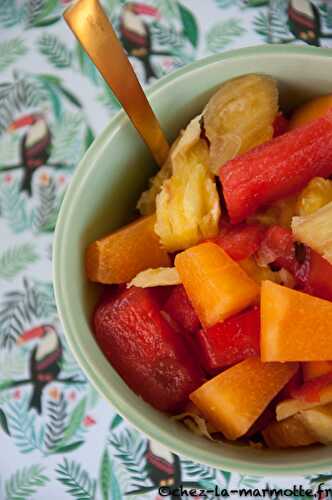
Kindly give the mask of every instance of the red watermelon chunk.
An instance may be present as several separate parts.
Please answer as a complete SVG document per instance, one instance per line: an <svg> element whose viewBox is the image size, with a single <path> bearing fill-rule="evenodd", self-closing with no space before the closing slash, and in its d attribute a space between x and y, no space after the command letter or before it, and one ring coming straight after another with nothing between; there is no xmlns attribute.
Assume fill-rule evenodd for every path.
<svg viewBox="0 0 332 500"><path fill-rule="evenodd" d="M163 308L163 309L177 324L182 330L186 333L192 334L199 330L201 326L200 322L184 288L183 285L177 285L172 291L170 295Z"/></svg>
<svg viewBox="0 0 332 500"><path fill-rule="evenodd" d="M284 268L294 275L298 268L298 262L296 258L295 246L292 232L290 230L280 226L276 225L269 227L262 240L258 253L258 258L264 265L272 263L282 268Z"/></svg>
<svg viewBox="0 0 332 500"><path fill-rule="evenodd" d="M258 305L253 307L207 329L200 330L197 334L197 340L202 359L203 365L207 372L213 374L228 366L238 363L246 358L258 356L260 351L259 347L260 327L260 313Z"/></svg>
<svg viewBox="0 0 332 500"><path fill-rule="evenodd" d="M329 111L326 115L302 127L293 130L273 139L230 161L220 168L220 178L227 207L232 223L238 223L254 213L259 208L267 205L272 202L293 194L305 187L310 180L316 176L327 177L332 174L332 111Z"/></svg>
<svg viewBox="0 0 332 500"><path fill-rule="evenodd" d="M133 287L99 303L94 315L94 331L96 339L106 357L132 390L157 409L165 411L179 411L188 400L188 395L203 383L204 378L201 370L185 341L161 313L158 301L154 295L154 291L150 289L142 289Z"/></svg>
<svg viewBox="0 0 332 500"><path fill-rule="evenodd" d="M289 122L282 112L279 112L276 117L273 123L273 128L274 130L273 137L277 137L287 132L289 124Z"/></svg>
<svg viewBox="0 0 332 500"><path fill-rule="evenodd" d="M321 390L332 383L332 372L320 376L306 382L299 387L295 388L291 391L291 396L294 398L299 399L306 402L314 403L320 401L320 396Z"/></svg>
<svg viewBox="0 0 332 500"><path fill-rule="evenodd" d="M276 225L269 227L262 241L257 255L260 261L266 264L271 263L287 270L294 276L296 288L314 296L327 300L332 300L332 265L325 259L312 249L303 245L304 258L300 261L296 256L295 243L292 232L288 229Z"/></svg>
<svg viewBox="0 0 332 500"><path fill-rule="evenodd" d="M215 238L212 241L222 247L225 251L233 260L238 261L248 258L256 252L259 248L265 233L266 229L263 225L257 223L253 224L247 224L243 223L235 226L228 225L224 225L221 227L220 234Z"/></svg>
<svg viewBox="0 0 332 500"><path fill-rule="evenodd" d="M308 247L306 247L306 256L304 262L298 271L296 277L301 282L303 291L323 299L332 301L332 266L329 262L316 252Z"/></svg>

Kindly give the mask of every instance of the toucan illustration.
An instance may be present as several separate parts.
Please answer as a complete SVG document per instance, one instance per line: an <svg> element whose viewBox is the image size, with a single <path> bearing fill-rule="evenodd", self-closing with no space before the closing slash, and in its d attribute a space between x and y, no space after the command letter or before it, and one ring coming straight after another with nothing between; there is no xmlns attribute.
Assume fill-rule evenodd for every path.
<svg viewBox="0 0 332 500"><path fill-rule="evenodd" d="M310 45L319 46L321 45L321 38L325 37L327 38L331 38L332 34L322 34L320 14L318 8L309 0L289 0L288 5L288 22L290 31L296 38L305 42Z"/></svg>
<svg viewBox="0 0 332 500"><path fill-rule="evenodd" d="M42 395L43 391L47 385L53 382L80 384L85 382L72 377L61 379L59 377L63 352L63 348L59 337L53 325L45 324L25 331L18 337L17 342L18 346L37 339L37 344L32 350L30 359L29 372L30 377L28 379L6 382L0 385L0 390L4 390L23 385L32 384L33 390L29 405L29 408L34 408L38 414L42 414Z"/></svg>
<svg viewBox="0 0 332 500"><path fill-rule="evenodd" d="M120 38L123 46L129 56L136 57L143 65L145 73L145 81L148 82L150 78L158 76L155 73L151 64L150 57L154 55L164 56L172 54L170 52L164 51L153 50L151 40L150 29L147 23L143 20L141 16L150 16L156 19L160 19L160 14L158 9L152 6L139 3L127 3L122 10L120 18Z"/></svg>
<svg viewBox="0 0 332 500"><path fill-rule="evenodd" d="M21 139L20 150L20 162L16 165L6 166L1 168L1 173L12 170L19 169L23 169L23 175L21 183L21 190L26 192L30 197L32 193L32 179L34 174L37 169L43 166L58 167L62 165L49 162L52 144L52 136L48 125L46 119L42 113L31 113L17 119L10 124L7 131L12 132L22 128L28 128Z"/></svg>
<svg viewBox="0 0 332 500"><path fill-rule="evenodd" d="M29 408L35 408L37 413L41 414L41 401L42 393L45 387L57 378L61 370L61 360L63 352L61 343L57 333L52 325L43 325L24 332L18 339L17 344L21 345L36 338L39 339L31 354L30 363L30 380L33 387L33 391L29 406Z"/></svg>
<svg viewBox="0 0 332 500"><path fill-rule="evenodd" d="M152 486L145 486L136 490L128 492L126 495L135 494L144 494L153 490L157 490L161 487L165 487L169 488L171 500L179 499L178 491L175 491L182 486L183 488L196 489L199 491L202 487L201 483L194 481L182 481L182 474L180 458L161 445L152 441L148 441L147 448L145 454L146 465L145 468L148 478L152 484ZM170 492L174 490L174 495Z"/></svg>
<svg viewBox="0 0 332 500"><path fill-rule="evenodd" d="M158 488L161 486L173 486L178 483L181 476L181 470L179 457L170 452L168 449L162 447L154 442L149 441L145 456L146 460L146 468L147 474L152 483Z"/></svg>

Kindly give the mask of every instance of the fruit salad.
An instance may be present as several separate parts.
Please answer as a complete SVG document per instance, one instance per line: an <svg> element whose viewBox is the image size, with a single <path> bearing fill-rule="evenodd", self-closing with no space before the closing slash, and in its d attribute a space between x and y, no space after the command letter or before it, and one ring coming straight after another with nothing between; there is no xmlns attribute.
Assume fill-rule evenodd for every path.
<svg viewBox="0 0 332 500"><path fill-rule="evenodd" d="M92 319L95 338L105 356L130 388L154 408L167 414L196 433L213 440L238 440L262 448L286 448L332 443L332 179L332 95L315 98L286 114L279 107L278 83L270 76L249 74L222 83L199 115L194 117L172 145L167 160L138 201L139 217L128 225L90 244L86 251L87 278L104 286Z"/></svg>

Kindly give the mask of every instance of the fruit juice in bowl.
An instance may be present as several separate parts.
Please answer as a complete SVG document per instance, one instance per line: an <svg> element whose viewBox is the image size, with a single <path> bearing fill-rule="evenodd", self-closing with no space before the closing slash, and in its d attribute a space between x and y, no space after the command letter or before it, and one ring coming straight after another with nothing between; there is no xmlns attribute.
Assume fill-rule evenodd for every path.
<svg viewBox="0 0 332 500"><path fill-rule="evenodd" d="M329 98L318 98L332 92L330 51L303 48L265 47L237 51L198 62L155 84L149 97L168 134L174 139L167 162L146 187L148 156L124 115L118 115L91 148L76 172L61 212L56 233L54 269L57 301L68 341L89 378L109 401L139 429L181 454L216 467L254 473L308 473L330 467L329 451L332 392L332 346L327 338L332 318L331 255L329 225L332 197L332 115Z"/></svg>

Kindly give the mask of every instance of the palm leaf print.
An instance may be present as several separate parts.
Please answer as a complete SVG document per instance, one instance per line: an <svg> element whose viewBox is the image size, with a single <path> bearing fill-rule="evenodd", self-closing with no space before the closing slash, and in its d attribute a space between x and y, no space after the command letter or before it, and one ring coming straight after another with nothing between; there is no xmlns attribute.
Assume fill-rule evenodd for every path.
<svg viewBox="0 0 332 500"><path fill-rule="evenodd" d="M49 63L53 65L56 68L61 69L70 67L72 62L72 53L64 43L55 35L48 33L43 33L38 40L37 45L40 52L45 56Z"/></svg>
<svg viewBox="0 0 332 500"><path fill-rule="evenodd" d="M82 468L80 464L74 461L69 462L66 458L60 465L59 463L56 469L57 477L58 481L62 483L66 488L67 491L75 498L79 500L95 500L96 490L96 480L91 478L88 472Z"/></svg>
<svg viewBox="0 0 332 500"><path fill-rule="evenodd" d="M0 43L0 71L4 71L8 66L15 62L22 56L27 53L27 48L23 39L19 37L16 37Z"/></svg>
<svg viewBox="0 0 332 500"><path fill-rule="evenodd" d="M8 280L11 279L19 273L26 269L29 265L37 261L38 257L35 247L32 243L23 243L25 244L20 244L10 247L0 254L0 279L4 279Z"/></svg>
<svg viewBox="0 0 332 500"><path fill-rule="evenodd" d="M242 24L242 20L237 18L230 18L224 21L220 21L213 26L207 33L206 38L206 43L208 51L213 53L218 52L223 49L238 37L244 34L246 31Z"/></svg>
<svg viewBox="0 0 332 500"><path fill-rule="evenodd" d="M135 487L145 485L147 479L147 475L145 471L145 464L143 457L146 450L146 440L141 438L137 432L127 429L117 435L112 434L109 441L114 450L114 456L120 460L122 464L127 470L132 479L135 483Z"/></svg>
<svg viewBox="0 0 332 500"><path fill-rule="evenodd" d="M49 421L46 426L45 441L45 446L49 452L53 452L57 448L59 444L63 439L66 426L67 416L67 402L64 396L63 392L61 392L60 397L56 401L50 400L47 405L48 411L48 415Z"/></svg>
<svg viewBox="0 0 332 500"><path fill-rule="evenodd" d="M11 436L13 437L14 441L21 453L29 453L35 450L44 451L42 450L44 435L43 430L40 431L39 435L37 434L35 424L35 417L33 413L29 413L28 409L28 405L30 397L29 394L25 394L22 399L14 402L10 402L7 406L7 414Z"/></svg>
<svg viewBox="0 0 332 500"><path fill-rule="evenodd" d="M49 479L44 473L44 468L40 465L32 465L29 467L25 467L16 471L5 483L6 500L29 500L41 487L45 486Z"/></svg>

